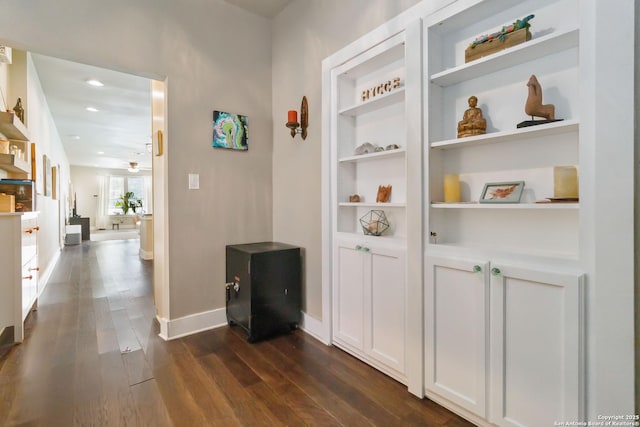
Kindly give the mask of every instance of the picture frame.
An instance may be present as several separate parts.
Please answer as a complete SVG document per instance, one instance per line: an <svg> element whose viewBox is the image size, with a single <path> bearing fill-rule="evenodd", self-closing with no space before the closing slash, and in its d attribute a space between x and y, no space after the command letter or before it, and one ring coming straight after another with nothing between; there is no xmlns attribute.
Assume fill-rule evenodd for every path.
<svg viewBox="0 0 640 427"><path fill-rule="evenodd" d="M215 148L221 148L239 151L248 151L248 116L221 111L213 110L213 131L212 146Z"/></svg>
<svg viewBox="0 0 640 427"><path fill-rule="evenodd" d="M59 196L59 182L58 184L59 178L59 165L54 165L56 166L52 166L51 170L52 184L52 191L51 196L52 200L58 200Z"/></svg>
<svg viewBox="0 0 640 427"><path fill-rule="evenodd" d="M512 181L510 182L503 182L485 183L481 196L480 195L479 203L520 203L521 198L525 183L524 181Z"/></svg>
<svg viewBox="0 0 640 427"><path fill-rule="evenodd" d="M47 155L43 155L43 179L44 197L51 197L52 191L52 176L51 163L50 159Z"/></svg>

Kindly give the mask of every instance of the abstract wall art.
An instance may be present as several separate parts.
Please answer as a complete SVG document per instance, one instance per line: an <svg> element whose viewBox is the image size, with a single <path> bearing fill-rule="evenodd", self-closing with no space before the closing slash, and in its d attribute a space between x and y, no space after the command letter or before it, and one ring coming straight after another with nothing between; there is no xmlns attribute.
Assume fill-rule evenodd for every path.
<svg viewBox="0 0 640 427"><path fill-rule="evenodd" d="M213 139L212 146L215 148L223 148L244 151L248 150L248 116L219 111L213 111Z"/></svg>

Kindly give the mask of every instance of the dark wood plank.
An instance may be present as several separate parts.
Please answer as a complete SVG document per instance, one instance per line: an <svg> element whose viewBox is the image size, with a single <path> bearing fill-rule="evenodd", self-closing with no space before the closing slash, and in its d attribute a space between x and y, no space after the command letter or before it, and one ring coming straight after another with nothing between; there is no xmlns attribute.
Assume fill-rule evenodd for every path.
<svg viewBox="0 0 640 427"><path fill-rule="evenodd" d="M269 411L264 402L257 400L228 368L225 362L219 358L217 354L212 354L199 360L208 376L216 383L224 396L231 404L238 425L263 425L267 426L280 424L270 415Z"/></svg>
<svg viewBox="0 0 640 427"><path fill-rule="evenodd" d="M155 380L152 379L131 387L131 392L133 396L138 421L140 426L147 427L170 427L174 425L171 421L170 417ZM114 424L117 425L125 425L123 424ZM178 423L177 426L182 425Z"/></svg>
<svg viewBox="0 0 640 427"><path fill-rule="evenodd" d="M284 401L287 411L296 413L299 418L308 424L339 425L335 418L308 395L283 372L265 358L265 354L270 351L270 347L264 342L249 346L238 335L233 333L226 328L221 328L218 333L227 335L226 343L228 348L236 354L238 358L245 360L262 380ZM267 406L272 410L277 407L273 401ZM282 415L275 413L279 418Z"/></svg>
<svg viewBox="0 0 640 427"><path fill-rule="evenodd" d="M122 357L129 381L129 385L135 385L153 378L153 374L152 370L147 363L142 349L131 352L122 353Z"/></svg>

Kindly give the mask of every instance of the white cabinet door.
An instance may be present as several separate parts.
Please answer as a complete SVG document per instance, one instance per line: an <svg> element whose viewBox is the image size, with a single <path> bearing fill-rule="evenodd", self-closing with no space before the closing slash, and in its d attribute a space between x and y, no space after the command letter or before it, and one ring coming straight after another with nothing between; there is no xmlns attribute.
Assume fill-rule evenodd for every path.
<svg viewBox="0 0 640 427"><path fill-rule="evenodd" d="M584 361L582 320L583 312L583 274L564 274L524 269L505 265L493 264L491 271L491 421L500 426L536 426L553 425L554 421L584 420Z"/></svg>
<svg viewBox="0 0 640 427"><path fill-rule="evenodd" d="M336 244L334 252L333 289L333 336L357 349L363 350L364 328L364 298L365 278L363 273L365 269L365 264L370 256L358 248L353 242L336 240Z"/></svg>
<svg viewBox="0 0 640 427"><path fill-rule="evenodd" d="M365 283L369 284L365 289L365 353L387 366L401 373L405 372L406 291L405 280L406 265L405 260L405 251L368 245L364 248L370 253L368 261L365 265Z"/></svg>
<svg viewBox="0 0 640 427"><path fill-rule="evenodd" d="M434 257L427 257L425 264L425 377L427 390L437 394L482 417L486 416L486 373L488 330L487 320L489 297L488 262Z"/></svg>

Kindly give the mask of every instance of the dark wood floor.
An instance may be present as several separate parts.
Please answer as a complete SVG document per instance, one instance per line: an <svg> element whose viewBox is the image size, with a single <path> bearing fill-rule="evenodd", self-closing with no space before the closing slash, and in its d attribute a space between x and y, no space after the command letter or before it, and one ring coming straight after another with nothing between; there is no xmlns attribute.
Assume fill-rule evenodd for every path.
<svg viewBox="0 0 640 427"><path fill-rule="evenodd" d="M159 339L151 292L151 262L138 259L138 241L85 242L81 245L66 247L35 312L27 319L25 343L0 351L0 425L15 426L207 426L342 425L347 426L372 425L467 426L471 424L427 399L419 400L408 393L405 387L336 348L326 346L300 331L254 344L248 344L239 329L224 327L169 342Z"/></svg>

